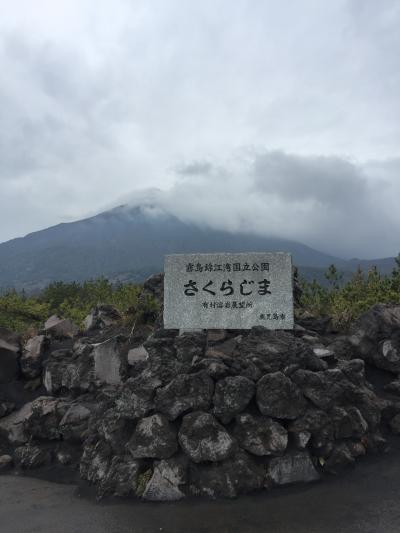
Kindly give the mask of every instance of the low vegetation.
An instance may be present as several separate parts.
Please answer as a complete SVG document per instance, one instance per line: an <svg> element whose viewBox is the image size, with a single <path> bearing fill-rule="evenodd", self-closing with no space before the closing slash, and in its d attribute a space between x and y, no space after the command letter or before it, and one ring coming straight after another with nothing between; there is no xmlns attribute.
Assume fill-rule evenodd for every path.
<svg viewBox="0 0 400 533"><path fill-rule="evenodd" d="M113 284L104 278L80 283L52 282L40 295L30 296L12 290L0 296L0 326L22 333L40 328L48 317L53 314L72 319L76 324L81 325L85 317L95 305L101 303L114 304L122 314L124 322L128 325L139 322L150 322L154 320L159 309L158 303L151 298L141 296L141 286L133 283ZM349 323L376 303L400 303L400 254L396 261L397 266L389 276L383 276L374 268L364 273L360 268L349 281L343 282L341 274L334 265L330 266L325 276L328 281L327 287L316 281L301 280L302 294L300 301L300 314L308 313L317 317L332 317L335 326L344 330Z"/></svg>
<svg viewBox="0 0 400 533"><path fill-rule="evenodd" d="M29 330L40 328L48 317L53 314L72 319L76 324L81 325L84 319L93 307L100 303L105 303L115 305L123 315L125 323L129 324L139 321L145 322L154 319L158 309L158 304L152 298L141 296L141 286L133 283L118 284L114 285L104 278L81 283L73 282L69 283L63 282L53 282L39 295L31 296L11 290L0 297L0 326L22 333Z"/></svg>
<svg viewBox="0 0 400 533"><path fill-rule="evenodd" d="M318 317L328 316L332 317L334 325L341 329L345 329L351 322L376 303L385 303L400 304L400 253L396 260L396 266L390 275L386 276L381 275L377 269L373 268L366 272L358 269L350 280L343 283L341 274L334 265L330 266L325 276L328 281L328 286L324 286L314 280L313 282L301 281L302 295L300 302L302 310Z"/></svg>

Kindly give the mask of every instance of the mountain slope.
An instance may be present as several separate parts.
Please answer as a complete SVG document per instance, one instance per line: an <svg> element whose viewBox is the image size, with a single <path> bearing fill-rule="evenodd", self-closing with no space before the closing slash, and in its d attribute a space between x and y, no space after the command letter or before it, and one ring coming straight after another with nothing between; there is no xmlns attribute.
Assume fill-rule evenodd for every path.
<svg viewBox="0 0 400 533"><path fill-rule="evenodd" d="M78 281L103 275L114 278L121 274L129 273L130 279L142 280L148 275L162 269L164 254L186 252L232 252L277 250L292 252L295 265L306 267L323 268L334 262L339 268L355 270L353 266L348 266L346 261L323 253L297 242L246 234L234 234L224 231L198 227L181 221L174 216L163 214L154 215L148 209L120 207L80 221L61 224L0 244L0 287L13 287L31 290L39 289L54 280Z"/></svg>

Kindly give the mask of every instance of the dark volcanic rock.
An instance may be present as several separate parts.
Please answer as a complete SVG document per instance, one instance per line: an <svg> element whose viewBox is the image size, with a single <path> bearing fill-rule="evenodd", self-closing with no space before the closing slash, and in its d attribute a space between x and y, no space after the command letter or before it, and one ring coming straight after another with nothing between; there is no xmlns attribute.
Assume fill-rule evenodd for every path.
<svg viewBox="0 0 400 533"><path fill-rule="evenodd" d="M350 438L360 438L368 432L368 424L363 417L359 410L355 406L351 406L346 409L338 407L334 407L331 411L331 415L333 422L335 434L335 438L339 439Z"/></svg>
<svg viewBox="0 0 400 533"><path fill-rule="evenodd" d="M311 438L311 443L314 448L320 448L332 442L334 438L334 430L331 418L325 411L314 408L308 408L304 415L298 418L294 421L290 423L288 429L290 433L294 433L297 436L301 434L303 438L307 438L307 434L310 434ZM295 442L301 442L300 438L298 437Z"/></svg>
<svg viewBox="0 0 400 533"><path fill-rule="evenodd" d="M79 331L78 327L69 319L63 319L53 314L46 322L44 326L44 331L52 337L61 339L62 338L71 338L77 335Z"/></svg>
<svg viewBox="0 0 400 533"><path fill-rule="evenodd" d="M303 414L307 408L307 403L299 388L287 377L281 372L275 372L264 376L259 381L257 385L257 393L256 397L258 406L262 414L276 418L285 419L294 419Z"/></svg>
<svg viewBox="0 0 400 533"><path fill-rule="evenodd" d="M236 451L236 443L224 428L210 413L200 412L196 412L186 415L183 419L179 434L179 442L183 450L190 459L196 463L204 461L221 461L231 456Z"/></svg>
<svg viewBox="0 0 400 533"><path fill-rule="evenodd" d="M0 443L2 440L9 444L15 446L28 442L29 436L25 429L26 423L32 414L32 403L27 403L17 411L14 412L0 419Z"/></svg>
<svg viewBox="0 0 400 533"><path fill-rule="evenodd" d="M43 358L48 339L43 335L39 335L29 339L25 345L22 354L20 362L21 366L21 370L24 376L29 379L35 378L41 375Z"/></svg>
<svg viewBox="0 0 400 533"><path fill-rule="evenodd" d="M19 337L3 328L0 328L0 384L8 383L14 380L18 376L19 368L18 363L20 352Z"/></svg>
<svg viewBox="0 0 400 533"><path fill-rule="evenodd" d="M390 340L392 336L400 331L400 305L381 304L377 304L358 318L352 326L350 340L354 348L360 357L374 364L379 368L396 372L400 370L398 355L393 350L391 342L385 345L382 341ZM380 350L376 349L380 344Z"/></svg>
<svg viewBox="0 0 400 533"><path fill-rule="evenodd" d="M94 362L91 353L92 349L88 346L82 353L78 354L69 349L53 351L44 365L44 376L43 383L48 393L52 394L56 394L63 390L67 390L76 393L84 392L93 389L95 380L94 371Z"/></svg>
<svg viewBox="0 0 400 533"><path fill-rule="evenodd" d="M106 495L123 496L127 496L135 492L137 488L138 476L141 467L141 463L128 455L113 455L111 449L107 443L100 441L95 444L85 446L80 465L80 474L82 478L88 481L96 486L98 498Z"/></svg>
<svg viewBox="0 0 400 533"><path fill-rule="evenodd" d="M1 418L8 415L9 414L14 410L15 406L15 404L11 402L0 402L0 418Z"/></svg>
<svg viewBox="0 0 400 533"><path fill-rule="evenodd" d="M91 410L83 404L77 403L70 406L61 420L59 426L59 431L63 439L67 441L82 442L87 435Z"/></svg>
<svg viewBox="0 0 400 533"><path fill-rule="evenodd" d="M57 440L61 438L61 435L59 426L62 419L70 407L70 402L57 398L43 396L38 398L31 403L31 414L24 422L24 429L27 434L38 439Z"/></svg>
<svg viewBox="0 0 400 533"><path fill-rule="evenodd" d="M206 333L201 331L202 332L186 332L180 335L175 338L175 342L176 356L177 360L184 364L190 365L194 357L202 357L204 354L206 343Z"/></svg>
<svg viewBox="0 0 400 533"><path fill-rule="evenodd" d="M389 425L393 433L397 435L400 434L400 414L399 414L395 416L390 420Z"/></svg>
<svg viewBox="0 0 400 533"><path fill-rule="evenodd" d="M127 442L132 431L132 423L128 420L120 415L120 413L114 408L109 408L99 416L97 423L97 431L100 437L110 445L114 453L120 454L125 452L125 443Z"/></svg>
<svg viewBox="0 0 400 533"><path fill-rule="evenodd" d="M10 455L6 454L2 455L0 455L0 473L3 473L11 469L13 464L13 459Z"/></svg>
<svg viewBox="0 0 400 533"><path fill-rule="evenodd" d="M164 289L164 273L162 273L153 275L146 279L143 285L143 294L148 295L152 297L161 302L163 301Z"/></svg>
<svg viewBox="0 0 400 533"><path fill-rule="evenodd" d="M278 485L282 485L301 482L309 482L317 480L321 477L320 476L307 452L295 452L284 456L271 459L268 465L267 472L267 483L271 483Z"/></svg>
<svg viewBox="0 0 400 533"><path fill-rule="evenodd" d="M167 416L170 420L174 420L180 415L190 410L208 410L214 390L214 384L212 379L204 372L199 372L194 374L183 374L178 376L174 379L166 386L157 390L155 402L156 409Z"/></svg>
<svg viewBox="0 0 400 533"><path fill-rule="evenodd" d="M234 435L237 439L241 447L251 453L257 456L270 455L280 455L285 451L288 441L288 434L286 430L282 425L268 417L250 415L246 413L236 416L236 423L234 431Z"/></svg>
<svg viewBox="0 0 400 533"><path fill-rule="evenodd" d="M85 319L84 324L85 331L89 331L97 329L101 329L115 324L119 322L122 318L122 316L118 310L113 305L107 304L100 304L95 307Z"/></svg>
<svg viewBox="0 0 400 533"><path fill-rule="evenodd" d="M14 456L14 462L17 467L23 469L32 469L47 465L51 463L51 453L48 451L36 446L30 444L26 444L15 449Z"/></svg>
<svg viewBox="0 0 400 533"><path fill-rule="evenodd" d="M329 472L338 472L367 452L384 451L395 438L385 441L386 433L400 434L400 400L392 395L400 392L399 380L389 383L387 370L398 373L400 337L398 306L377 306L359 320L350 337L336 334L328 321L308 320L307 329L298 325L293 332L269 331L259 326L249 331L189 332L179 335L177 331L148 326L146 331L132 336L111 309L98 307L86 337L70 338L65 330L37 336L27 342L21 356L19 338L0 328L0 354L10 356L11 366L6 366L8 382L0 385L0 468L24 469L61 466L73 474L79 469L81 478L94 485L98 495L136 496L155 501L179 500L188 494L231 497L267 486L312 481L320 477L315 464ZM383 369L378 372L371 368L365 361ZM0 376L5 367L0 357ZM51 396L46 396L40 379Z"/></svg>
<svg viewBox="0 0 400 533"><path fill-rule="evenodd" d="M141 463L128 455L124 455L122 456L113 456L106 473L100 484L98 491L98 496L110 495L115 496L124 497L135 494L137 488L138 476L141 467Z"/></svg>
<svg viewBox="0 0 400 533"><path fill-rule="evenodd" d="M335 474L345 467L354 463L355 460L349 448L346 443L342 442L334 446L333 450L325 464L325 470Z"/></svg>
<svg viewBox="0 0 400 533"><path fill-rule="evenodd" d="M262 488L265 476L264 468L256 463L249 455L244 452L238 452L235 456L220 463L192 465L190 473L190 491L194 495L206 496L210 498L224 497L233 498L242 493L247 493Z"/></svg>
<svg viewBox="0 0 400 533"><path fill-rule="evenodd" d="M314 354L310 345L288 332L268 330L260 326L252 328L249 335L243 338L239 345L239 350L242 357L249 358L259 369L264 374L283 370L290 365L295 364L307 369L316 371L325 369L327 364L322 361Z"/></svg>
<svg viewBox="0 0 400 533"><path fill-rule="evenodd" d="M149 414L154 408L154 398L156 390L162 383L158 380L139 376L135 378L129 378L122 386L119 390L119 393L115 399L115 408L121 416L132 419L136 419L141 418Z"/></svg>
<svg viewBox="0 0 400 533"><path fill-rule="evenodd" d="M174 336L160 336L152 335L143 345L149 354L148 365L147 369L144 372L147 376L158 379L163 384L167 384L178 375L189 368L177 359L175 346L174 343ZM164 334L164 329L159 334Z"/></svg>
<svg viewBox="0 0 400 533"><path fill-rule="evenodd" d="M390 339L387 339L380 342L377 350L372 353L372 362L376 367L396 373L400 373L400 335L394 336Z"/></svg>
<svg viewBox="0 0 400 533"><path fill-rule="evenodd" d="M97 485L99 494L101 491L101 487L110 467L112 451L108 443L102 441L98 441L90 444L85 444L80 463L80 474L83 479L95 485Z"/></svg>
<svg viewBox="0 0 400 533"><path fill-rule="evenodd" d="M255 391L255 385L251 380L243 376L231 376L217 382L213 400L214 407L213 412L224 423L229 423L232 418L243 411L247 406L254 395Z"/></svg>
<svg viewBox="0 0 400 533"><path fill-rule="evenodd" d="M177 450L177 441L176 432L174 428L164 415L155 414L139 421L133 434L126 446L133 458L154 458L161 459L171 457Z"/></svg>

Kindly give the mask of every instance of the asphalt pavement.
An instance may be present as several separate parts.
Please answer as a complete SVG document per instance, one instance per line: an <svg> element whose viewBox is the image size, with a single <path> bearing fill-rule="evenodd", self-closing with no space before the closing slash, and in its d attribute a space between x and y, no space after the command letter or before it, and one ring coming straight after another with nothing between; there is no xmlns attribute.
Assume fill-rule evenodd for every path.
<svg viewBox="0 0 400 533"><path fill-rule="evenodd" d="M396 451L384 456L378 456L362 461L352 470L343 475L309 485L290 487L238 498L234 500L211 501L192 499L177 503L147 503L138 501L98 503L90 498L80 495L77 487L32 478L10 475L0 475L0 533L150 533L366 533L400 533L400 453Z"/></svg>

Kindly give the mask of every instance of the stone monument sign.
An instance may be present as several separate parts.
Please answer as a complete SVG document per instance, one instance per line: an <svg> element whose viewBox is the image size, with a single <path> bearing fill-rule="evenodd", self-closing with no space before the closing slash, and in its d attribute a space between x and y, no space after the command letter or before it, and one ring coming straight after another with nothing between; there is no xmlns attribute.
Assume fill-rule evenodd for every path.
<svg viewBox="0 0 400 533"><path fill-rule="evenodd" d="M270 329L293 329L293 312L292 261L291 254L282 252L262 253L179 254L165 256L164 304L164 327L171 329L248 329L259 324Z"/></svg>

